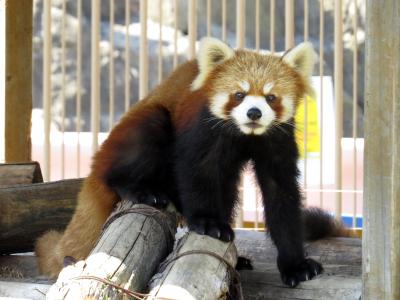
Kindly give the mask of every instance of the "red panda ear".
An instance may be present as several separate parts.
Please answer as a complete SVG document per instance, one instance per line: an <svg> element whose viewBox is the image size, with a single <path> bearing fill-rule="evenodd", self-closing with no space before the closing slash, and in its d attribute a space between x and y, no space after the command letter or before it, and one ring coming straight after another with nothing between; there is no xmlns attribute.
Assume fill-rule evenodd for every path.
<svg viewBox="0 0 400 300"><path fill-rule="evenodd" d="M203 38L201 41L199 50L197 56L198 63L199 69L199 73L195 80L193 81L192 86L192 90L196 90L200 88L203 84L206 77L211 70L218 64L230 58L234 55L234 50L220 40L213 38Z"/></svg>
<svg viewBox="0 0 400 300"><path fill-rule="evenodd" d="M307 42L304 42L293 48L285 52L282 57L282 60L288 64L293 67L303 75L307 80L311 77L315 64L317 60L317 56L311 43Z"/></svg>
<svg viewBox="0 0 400 300"><path fill-rule="evenodd" d="M311 43L307 42L304 42L293 48L285 52L282 57L282 60L291 66L299 72L303 77L306 84L306 93L314 97L315 93L312 87L311 82L311 78L315 63L317 62L318 58Z"/></svg>

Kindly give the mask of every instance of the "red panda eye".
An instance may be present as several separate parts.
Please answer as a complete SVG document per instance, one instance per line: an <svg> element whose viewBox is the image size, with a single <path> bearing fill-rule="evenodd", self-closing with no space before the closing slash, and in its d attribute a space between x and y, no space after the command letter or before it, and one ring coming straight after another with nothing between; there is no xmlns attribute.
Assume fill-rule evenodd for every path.
<svg viewBox="0 0 400 300"><path fill-rule="evenodd" d="M241 92L237 92L236 94L235 92L235 96L234 94L236 100L238 101L242 101L245 97L246 96L245 94Z"/></svg>
<svg viewBox="0 0 400 300"><path fill-rule="evenodd" d="M275 101L277 97L275 95L271 94L267 95L265 97L267 101L267 102L271 102Z"/></svg>

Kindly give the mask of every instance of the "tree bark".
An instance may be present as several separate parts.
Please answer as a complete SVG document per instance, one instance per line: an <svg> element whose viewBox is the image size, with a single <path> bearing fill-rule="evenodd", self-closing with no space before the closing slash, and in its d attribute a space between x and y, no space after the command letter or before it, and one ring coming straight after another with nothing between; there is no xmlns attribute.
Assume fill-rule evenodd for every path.
<svg viewBox="0 0 400 300"><path fill-rule="evenodd" d="M0 254L3 254L32 251L34 247L34 241L45 232L51 229L59 230L64 228L69 222L76 205L76 201L83 179L73 179L46 183L42 183L4 188L0 188Z"/></svg>
<svg viewBox="0 0 400 300"><path fill-rule="evenodd" d="M144 292L151 277L160 263L172 249L177 223L175 214L160 211L146 205L134 204L130 201L121 201L106 223L105 228L97 244L87 259L66 267L61 272L56 283L50 288L47 298L52 300L65 299L104 299L127 299L129 294L121 289L140 292ZM127 209L130 213L124 213Z"/></svg>
<svg viewBox="0 0 400 300"><path fill-rule="evenodd" d="M26 163L20 163L0 164L0 188L26 184L38 183L42 183L43 179L39 163L37 162L30 162Z"/></svg>
<svg viewBox="0 0 400 300"><path fill-rule="evenodd" d="M190 232L179 241L173 252L161 266L159 272L152 279L150 283L150 295L149 299L157 298L183 300L200 299L223 299L227 297L229 293L233 293L232 285L236 271L234 270L237 260L237 253L236 248L233 242L227 243L218 240L211 237ZM240 289L232 299L241 299L237 293L242 294ZM235 286L240 288L239 282L235 282ZM186 255L183 253L191 253Z"/></svg>

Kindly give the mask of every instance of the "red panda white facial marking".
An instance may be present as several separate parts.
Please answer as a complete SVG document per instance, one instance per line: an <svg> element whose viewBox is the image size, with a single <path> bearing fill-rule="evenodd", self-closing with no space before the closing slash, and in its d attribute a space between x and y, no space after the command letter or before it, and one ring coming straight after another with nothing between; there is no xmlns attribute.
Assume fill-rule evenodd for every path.
<svg viewBox="0 0 400 300"><path fill-rule="evenodd" d="M294 115L299 101L306 93L311 91L309 80L315 60L315 53L310 43L303 43L289 51L282 57L260 54L251 51L241 50L234 51L225 44L218 40L206 37L202 42L198 56L199 68L200 72L192 84L192 91L202 89L208 95L210 112L216 117L220 119L233 122L243 134L260 135L266 133L273 123L280 123L289 121Z"/></svg>

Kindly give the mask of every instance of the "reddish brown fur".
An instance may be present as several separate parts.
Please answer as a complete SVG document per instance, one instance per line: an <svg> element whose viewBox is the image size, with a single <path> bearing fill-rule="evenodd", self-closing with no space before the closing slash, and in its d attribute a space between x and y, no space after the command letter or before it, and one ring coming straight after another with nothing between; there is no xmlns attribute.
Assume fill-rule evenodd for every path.
<svg viewBox="0 0 400 300"><path fill-rule="evenodd" d="M108 138L103 144L93 158L91 173L86 179L79 195L76 210L71 221L63 233L59 233L52 231L48 232L37 240L35 249L41 273L45 274L51 277L56 277L62 268L64 256L71 256L78 260L86 258L98 239L102 226L112 210L113 206L119 199L116 193L105 184L104 177L105 172L110 168L114 157L123 145L130 128L134 127L142 120L148 118L154 107L161 104L172 112L172 117L176 123L180 115L184 115L183 111L187 111L192 116L196 113L195 106L195 99L190 103L179 103L178 101L183 95L188 93L190 85L198 71L196 61L191 61L178 68L163 84L158 87L146 98L132 108L121 120L111 132ZM130 139L135 138L130 135Z"/></svg>
<svg viewBox="0 0 400 300"><path fill-rule="evenodd" d="M218 90L227 88L233 92L238 87L232 86L235 82L245 79L250 83L255 93L260 93L267 79L276 81L276 87L273 92L278 95L284 91L296 91L292 99L297 99L304 94L305 90L304 82L295 71L276 57L269 56L265 57L249 52L237 51L236 56L220 64L210 73L201 89L193 91L189 88L198 73L197 61L191 61L182 65L167 79L144 99L136 105L126 114L112 131L107 139L93 158L91 173L85 181L78 198L78 205L70 223L63 233L50 232L38 239L36 246L36 253L38 257L40 271L48 276L55 277L61 270L65 256L71 256L77 259L84 259L90 252L99 236L102 226L109 215L114 205L119 199L116 193L107 186L104 179L104 175L111 167L115 157L124 146L124 142L128 139L135 142L135 136L132 136L132 129L143 120L149 119L155 107L162 106L170 112L172 121L175 130L181 130L186 127L197 117L201 108L209 104L210 96ZM267 64L270 68L253 68L260 64ZM244 69L249 70L249 77L242 73ZM227 109L231 109L236 104L232 102ZM140 136L140 129L134 133Z"/></svg>

